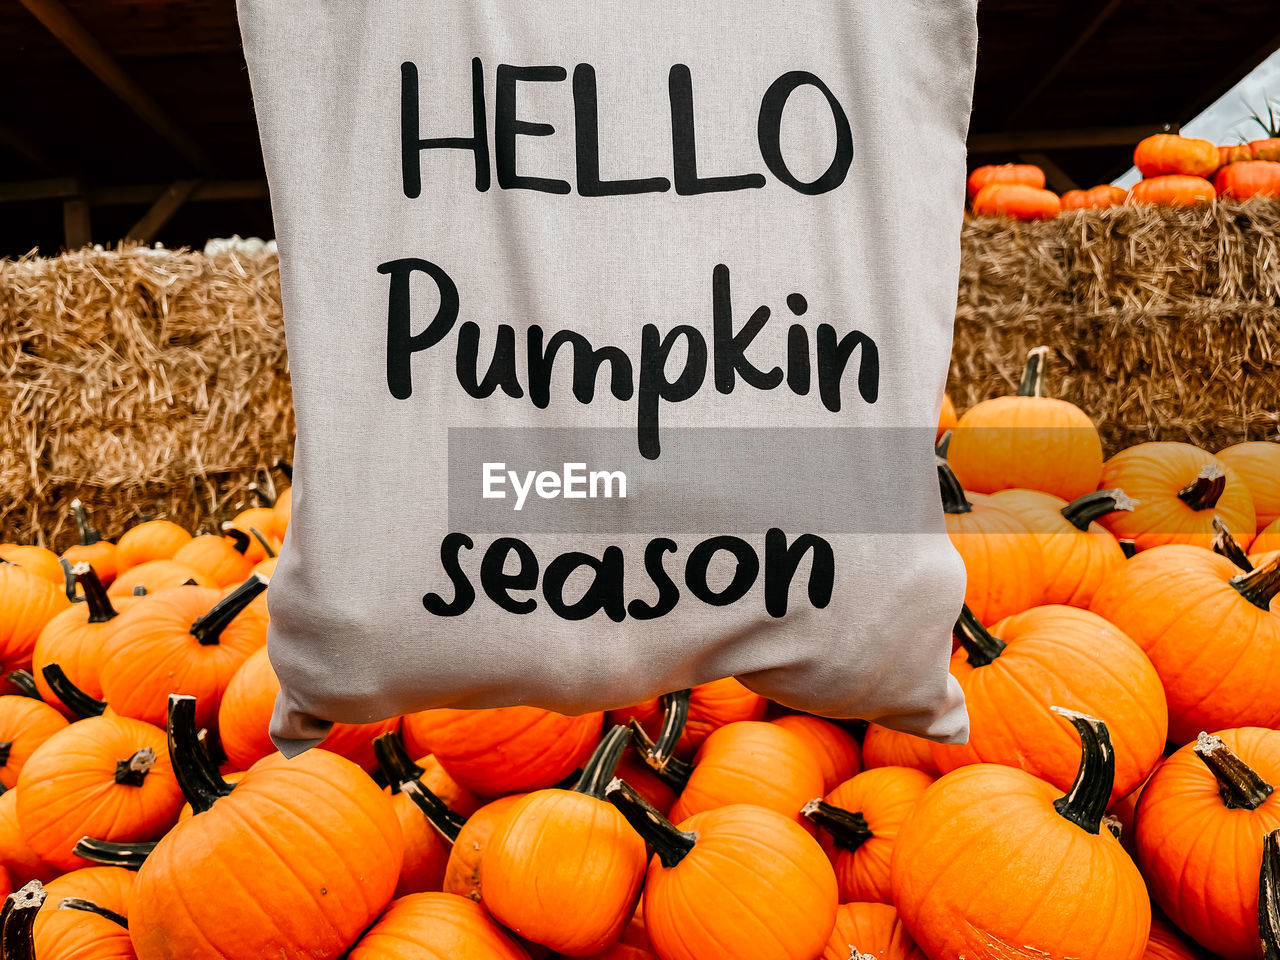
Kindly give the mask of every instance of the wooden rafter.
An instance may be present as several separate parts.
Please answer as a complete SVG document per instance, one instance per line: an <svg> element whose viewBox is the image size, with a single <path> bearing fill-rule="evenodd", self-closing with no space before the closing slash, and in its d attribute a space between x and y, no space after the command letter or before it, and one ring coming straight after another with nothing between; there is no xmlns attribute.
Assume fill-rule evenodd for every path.
<svg viewBox="0 0 1280 960"><path fill-rule="evenodd" d="M193 179L177 180L164 190L143 215L126 234L126 238L142 243L149 243L156 233L166 225L178 211L192 196L201 182Z"/></svg>
<svg viewBox="0 0 1280 960"><path fill-rule="evenodd" d="M1045 172L1047 184L1050 188L1059 193L1064 193L1070 190L1080 189L1080 184L1073 179L1059 164L1046 154L1039 152L1028 152L1018 155L1021 162L1037 165Z"/></svg>
<svg viewBox="0 0 1280 960"><path fill-rule="evenodd" d="M74 178L65 177L0 183L0 203L37 200L61 199L82 196L82 189ZM92 206L126 206L149 205L156 203L171 185L159 184L138 184L85 189L83 195ZM211 180L198 182L188 198L189 202L241 200L261 200L269 196L266 180Z"/></svg>
<svg viewBox="0 0 1280 960"><path fill-rule="evenodd" d="M1177 123L1132 126L1030 131L1014 131L972 135L969 140L970 153L981 154L1015 153L1098 147L1131 146L1146 137L1156 133L1178 131Z"/></svg>

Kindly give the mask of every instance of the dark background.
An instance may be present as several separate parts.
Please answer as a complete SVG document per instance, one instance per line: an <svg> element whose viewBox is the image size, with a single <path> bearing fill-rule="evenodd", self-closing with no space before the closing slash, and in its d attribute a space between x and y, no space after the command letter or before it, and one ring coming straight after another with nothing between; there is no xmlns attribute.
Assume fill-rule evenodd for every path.
<svg viewBox="0 0 1280 960"><path fill-rule="evenodd" d="M84 242L113 243L126 236L173 246L202 246L207 238L232 234L272 236L270 212L233 0L0 0L0 255L19 255L36 248L47 255ZM979 68L970 148L972 164L1024 160L1042 165L1058 191L1110 180L1129 167L1134 143L1144 135L1185 124L1280 46L1279 0L1061 0L981 0Z"/></svg>

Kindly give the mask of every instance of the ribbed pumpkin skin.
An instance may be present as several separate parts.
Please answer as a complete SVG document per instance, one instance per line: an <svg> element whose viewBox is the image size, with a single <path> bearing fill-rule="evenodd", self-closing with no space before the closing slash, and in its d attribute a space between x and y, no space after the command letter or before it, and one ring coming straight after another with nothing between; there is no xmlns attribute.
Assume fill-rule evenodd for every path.
<svg viewBox="0 0 1280 960"><path fill-rule="evenodd" d="M452 848L408 796L397 792L391 798L402 832L405 856L394 896L399 897L414 893L437 892L443 890L444 878ZM475 795L456 784L433 756L416 761L424 771L418 779L452 810L464 817L470 817L480 805Z"/></svg>
<svg viewBox="0 0 1280 960"><path fill-rule="evenodd" d="M1255 556L1280 551L1280 520L1275 520L1260 532L1251 545L1251 554Z"/></svg>
<svg viewBox="0 0 1280 960"><path fill-rule="evenodd" d="M991 501L1018 515L1042 549L1045 585L1042 604L1061 604L1087 608L1094 592L1110 570L1124 562L1125 556L1117 540L1097 521L1090 523L1088 532L1080 530L1060 513L1069 502L1057 496L1039 491L1012 489L991 494Z"/></svg>
<svg viewBox="0 0 1280 960"><path fill-rule="evenodd" d="M676 756L691 758L712 731L731 722L763 719L767 705L766 699L751 691L732 677L692 687L690 691L689 717L676 747ZM627 724L633 717L642 724L651 737L658 738L663 720L663 708L659 697L640 704L608 712L607 719L610 724Z"/></svg>
<svg viewBox="0 0 1280 960"><path fill-rule="evenodd" d="M192 960L210 956L224 960L261 960L268 957L304 957L310 960L334 960L345 953L389 902L400 871L403 852L399 825L389 798L354 763L317 748L289 761L278 755L260 761L244 775L231 794L216 801L211 808L176 826L163 838L138 873L130 903L130 930L139 960ZM233 924L229 919L251 917L254 922Z"/></svg>
<svg viewBox="0 0 1280 960"><path fill-rule="evenodd" d="M1233 163L1219 171L1213 183L1220 196L1241 199L1249 199L1256 196L1265 196L1274 197L1280 195L1280 163L1273 161L1253 160Z"/></svg>
<svg viewBox="0 0 1280 960"><path fill-rule="evenodd" d="M1210 181L1199 177L1176 175L1164 175L1141 181L1133 186L1126 199L1126 204L1131 205L1151 204L1163 206L1176 206L1187 207L1210 202L1216 198L1216 190Z"/></svg>
<svg viewBox="0 0 1280 960"><path fill-rule="evenodd" d="M495 832L505 823L505 819L526 794L515 794L491 801L472 814L462 828L450 852L446 867L443 885L444 892L455 894L477 902L482 901L482 873L483 855Z"/></svg>
<svg viewBox="0 0 1280 960"><path fill-rule="evenodd" d="M269 661L266 647L262 646L253 652L234 673L222 697L218 713L218 728L223 748L233 768L246 770L256 761L277 751L269 735L268 728L275 700L281 688ZM377 765L371 742L380 734L398 730L399 717L376 723L355 725L335 724L321 745L325 749L343 756L370 771Z"/></svg>
<svg viewBox="0 0 1280 960"><path fill-rule="evenodd" d="M1160 760L1167 740L1168 710L1159 674L1137 644L1096 613L1056 604L1035 608L996 623L989 632L1008 645L991 665L972 667L963 647L952 656L951 671L964 689L971 727L970 741L963 745L932 744L933 757L943 774L967 764L998 763L1021 768L1065 791L1070 787L1080 764L1080 738L1049 709L1062 706L1104 720L1112 734L1116 763L1113 803L1138 787Z"/></svg>
<svg viewBox="0 0 1280 960"><path fill-rule="evenodd" d="M1100 486L1104 488L1121 488L1138 503L1133 511L1108 514L1100 522L1119 539L1133 539L1140 551L1167 544L1182 543L1210 549L1213 537L1213 517L1218 514L1241 546L1248 546L1257 530L1251 495L1244 480L1228 465L1207 452L1189 444L1151 441L1129 448L1106 461ZM1197 511L1177 497L1179 491L1195 480L1201 468L1216 466L1226 471L1226 488L1214 508Z"/></svg>
<svg viewBox="0 0 1280 960"><path fill-rule="evenodd" d="M1087 190L1076 190L1068 191L1061 196L1063 211L1074 210L1100 209L1120 205L1124 203L1127 196L1127 190L1110 184L1096 186Z"/></svg>
<svg viewBox="0 0 1280 960"><path fill-rule="evenodd" d="M1092 420L1073 403L1048 397L1003 396L980 402L965 412L953 433L946 458L965 489L987 494L1010 488L1040 490L1070 500L1097 489L1103 462L1101 441Z"/></svg>
<svg viewBox="0 0 1280 960"><path fill-rule="evenodd" d="M935 440L939 440L946 431L954 429L958 421L958 415L953 402L950 397L944 394L935 436Z"/></svg>
<svg viewBox="0 0 1280 960"><path fill-rule="evenodd" d="M100 676L105 697L117 713L163 726L167 723L168 695L177 693L197 697L197 726L211 728L216 724L219 703L230 680L248 656L265 644L265 624L250 612L242 613L222 632L216 644L203 645L190 633L193 624L219 601L223 594L216 589L186 586L139 599L113 621L109 651Z"/></svg>
<svg viewBox="0 0 1280 960"><path fill-rule="evenodd" d="M892 903L890 872L892 852L902 825L909 819L917 802L935 779L921 771L903 767L882 767L866 771L841 784L824 798L831 805L863 815L872 834L855 852L837 846L826 831L819 830L818 839L831 860L836 871L841 903Z"/></svg>
<svg viewBox="0 0 1280 960"><path fill-rule="evenodd" d="M528 960L528 954L498 927L478 905L463 898L441 893L423 893L397 899L350 953L350 960Z"/></svg>
<svg viewBox="0 0 1280 960"><path fill-rule="evenodd" d="M194 538L178 550L172 558L174 562L186 564L204 573L216 587L222 588L244 581L252 571L254 563L246 556L237 551L229 538L218 535L203 535Z"/></svg>
<svg viewBox="0 0 1280 960"><path fill-rule="evenodd" d="M33 849L23 840L17 817L17 790L9 790L0 795L0 864L5 870L14 889L19 888L35 878L47 884L62 872L52 865L45 863Z"/></svg>
<svg viewBox="0 0 1280 960"><path fill-rule="evenodd" d="M31 664L31 657L40 632L57 614L69 608L71 604L63 590L15 565L0 563L0 669L6 674L13 670L28 668Z"/></svg>
<svg viewBox="0 0 1280 960"><path fill-rule="evenodd" d="M940 772L933 758L930 741L871 723L862 742L862 761L865 769L889 766L903 766L920 770L935 778Z"/></svg>
<svg viewBox="0 0 1280 960"><path fill-rule="evenodd" d="M460 785L482 796L493 796L554 786L581 765L591 753L599 739L603 723L602 712L572 718L537 708L523 706L475 711L439 709L408 715L403 719L402 735L411 756L433 755Z"/></svg>
<svg viewBox="0 0 1280 960"><path fill-rule="evenodd" d="M820 960L849 960L851 948L876 960L927 960L903 926L894 908L890 904L875 902L856 902L842 904L837 911L836 923Z"/></svg>
<svg viewBox="0 0 1280 960"><path fill-rule="evenodd" d="M1141 141L1134 150L1134 163L1146 179L1164 175L1179 175L1202 178L1212 176L1219 166L1220 158L1217 146L1208 140L1186 137L1174 134L1156 134Z"/></svg>
<svg viewBox="0 0 1280 960"><path fill-rule="evenodd" d="M166 520L154 520L138 524L125 531L117 542L117 566L120 574L149 561L170 559L184 545L192 539L191 534L176 524Z"/></svg>
<svg viewBox="0 0 1280 960"><path fill-rule="evenodd" d="M782 716L773 722L800 737L810 749L818 763L823 775L824 791L829 792L861 771L861 757L859 745L853 735L836 724L818 717L802 714Z"/></svg>
<svg viewBox="0 0 1280 960"><path fill-rule="evenodd" d="M1043 602L1045 585L1044 560L1039 544L1027 534L1025 525L1018 516L984 496L972 495L973 512L945 515L945 522L949 538L963 560L967 576L964 602L985 625Z"/></svg>
<svg viewBox="0 0 1280 960"><path fill-rule="evenodd" d="M250 536L251 540L245 555L253 565L267 558L267 552L259 540L251 532L254 528L265 537L278 554L284 531L280 521L280 515L272 508L258 507L243 511L232 520L232 526Z"/></svg>
<svg viewBox="0 0 1280 960"><path fill-rule="evenodd" d="M810 800L823 795L823 775L817 760L798 735L775 724L756 721L742 721L717 729L704 743L698 754L692 775L672 808L671 819L678 822L699 813L734 804L755 804L804 823L799 810Z"/></svg>
<svg viewBox="0 0 1280 960"><path fill-rule="evenodd" d="M7 742L11 744L6 762L0 767L0 782L7 790L15 787L22 768L35 749L69 724L59 712L49 705L27 697L13 696L0 696L0 742Z"/></svg>
<svg viewBox="0 0 1280 960"><path fill-rule="evenodd" d="M643 922L642 911L638 911L624 931L620 940L612 946L597 954L592 955L588 960L659 960L645 931Z"/></svg>
<svg viewBox="0 0 1280 960"><path fill-rule="evenodd" d="M46 703L60 710L66 709L49 686L43 674L43 667L56 663L76 687L97 699L102 699L101 670L107 652L109 631L113 622L89 623L90 611L86 603L76 603L53 618L40 633L33 650L31 671L38 690ZM129 597L110 600L118 614L140 598Z"/></svg>
<svg viewBox="0 0 1280 960"><path fill-rule="evenodd" d="M1280 443L1256 441L1237 444L1218 451L1217 458L1233 470L1243 482L1249 492L1254 507L1257 532L1261 531L1280 517ZM1275 166L1280 171L1280 163Z"/></svg>
<svg viewBox="0 0 1280 960"><path fill-rule="evenodd" d="M91 544L78 544L72 546L62 553L62 558L72 565L82 562L89 563L103 584L109 586L117 576L118 570L116 554L116 544L104 540Z"/></svg>
<svg viewBox="0 0 1280 960"><path fill-rule="evenodd" d="M17 781L17 815L24 841L44 860L66 871L89 865L71 851L82 837L127 842L157 839L176 821L183 799L169 761L166 733L158 727L129 718L101 716L80 721L53 735L30 756ZM127 760L144 747L155 751L155 761L140 786L114 782L118 761Z"/></svg>
<svg viewBox="0 0 1280 960"><path fill-rule="evenodd" d="M31 574L58 586L64 585L64 574L57 554L43 547L32 545L0 545L0 559L19 566Z"/></svg>
<svg viewBox="0 0 1280 960"><path fill-rule="evenodd" d="M972 199L985 187L994 183L1005 184L1018 184L1042 190L1046 184L1045 172L1038 166L1027 164L982 165L972 171L967 180L968 195Z"/></svg>
<svg viewBox="0 0 1280 960"><path fill-rule="evenodd" d="M173 560L156 560L146 562L121 573L108 589L108 596L113 602L131 596L137 587L144 587L149 595L180 587L192 580L201 587L214 588L216 584L204 572L190 565Z"/></svg>
<svg viewBox="0 0 1280 960"><path fill-rule="evenodd" d="M108 919L87 912L57 909L59 903L66 897L77 897L127 916L128 898L135 876L124 868L99 866L83 868L64 875L46 885L47 901L36 917L34 932L36 955L41 960L132 960L135 956L127 929Z"/></svg>
<svg viewBox="0 0 1280 960"><path fill-rule="evenodd" d="M1187 941L1181 933L1160 915L1153 915L1150 939L1142 960L1214 960L1206 952L1196 945Z"/></svg>
<svg viewBox="0 0 1280 960"><path fill-rule="evenodd" d="M1061 202L1059 197L1051 191L1020 184L992 183L982 188L970 204L975 217L987 217L1004 216L1019 220L1032 220L1053 219L1061 213Z"/></svg>
<svg viewBox="0 0 1280 960"><path fill-rule="evenodd" d="M1021 770L997 765L976 765L948 773L928 789L900 833L891 863L894 903L911 936L928 957L959 958L1049 957L1097 960L1140 960L1149 936L1150 906L1142 876L1112 834L1104 828L1094 836L1058 815L1052 804L1063 792Z"/></svg>
<svg viewBox="0 0 1280 960"><path fill-rule="evenodd" d="M513 808L493 836L483 856L484 904L495 919L522 937L548 947L565 956L581 957L597 953L616 942L634 914L645 874L647 856L645 843L615 807L597 798L565 790L541 790L527 796Z"/></svg>
<svg viewBox="0 0 1280 960"><path fill-rule="evenodd" d="M1143 791L1136 812L1136 843L1138 858L1154 900L1179 928L1224 960L1256 960L1261 957L1257 913L1258 885L1264 835L1280 828L1280 791L1274 793L1255 810L1226 807L1212 774L1189 744L1166 759ZM1280 787L1280 731L1245 728L1218 732L1225 745L1269 784Z"/></svg>
<svg viewBox="0 0 1280 960"><path fill-rule="evenodd" d="M1280 616L1254 606L1227 583L1241 571L1225 558L1195 547L1173 545L1145 551L1111 573L1096 594L1090 608L1119 628L1146 651L1164 685L1170 715L1169 738L1176 744L1188 743L1200 732L1243 726L1280 726L1280 698L1275 697L1275 677L1280 674Z"/></svg>
<svg viewBox="0 0 1280 960"><path fill-rule="evenodd" d="M747 804L736 804L698 814L677 825L680 830L697 834L698 842L674 869L665 869L656 855L650 863L643 901L644 927L659 956L666 960L708 960L713 957L740 960L813 960L820 955L835 921L837 886L832 867L817 842L791 819L770 810Z"/></svg>

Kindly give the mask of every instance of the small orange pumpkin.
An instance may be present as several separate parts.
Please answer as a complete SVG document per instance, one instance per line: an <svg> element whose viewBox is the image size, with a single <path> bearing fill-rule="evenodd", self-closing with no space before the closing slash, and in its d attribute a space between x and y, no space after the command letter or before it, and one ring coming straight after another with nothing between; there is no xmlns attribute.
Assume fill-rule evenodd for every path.
<svg viewBox="0 0 1280 960"><path fill-rule="evenodd" d="M146 562L171 559L181 547L192 539L191 533L169 520L151 520L136 525L127 530L118 540L116 554L118 571L122 573Z"/></svg>
<svg viewBox="0 0 1280 960"><path fill-rule="evenodd" d="M284 531L279 513L268 507L254 507L241 512L230 523L229 528L240 531L250 538L245 553L251 565L278 554Z"/></svg>
<svg viewBox="0 0 1280 960"><path fill-rule="evenodd" d="M1261 441L1238 443L1216 453L1217 459L1236 472L1250 494L1254 507L1257 531L1261 531L1280 518L1280 443Z"/></svg>
<svg viewBox="0 0 1280 960"><path fill-rule="evenodd" d="M21 886L35 879L47 883L64 871L45 862L23 839L17 816L17 790L8 790L0 795L0 863L13 885Z"/></svg>
<svg viewBox="0 0 1280 960"><path fill-rule="evenodd" d="M1122 205L1126 200L1128 193L1125 189L1111 184L1102 184L1086 190L1072 190L1062 195L1062 204L1063 210L1079 210L1100 209Z"/></svg>
<svg viewBox="0 0 1280 960"><path fill-rule="evenodd" d="M850 732L833 722L806 714L788 714L773 721L801 738L815 756L823 775L824 793L828 793L861 771L860 745Z"/></svg>
<svg viewBox="0 0 1280 960"><path fill-rule="evenodd" d="M50 705L27 697L0 695L0 783L6 790L15 787L23 767L34 751L55 734L67 727L67 719Z"/></svg>
<svg viewBox="0 0 1280 960"><path fill-rule="evenodd" d="M1215 179L1214 184L1219 196L1243 200L1258 196L1280 196L1280 162L1252 160L1243 162L1233 163L1219 171Z"/></svg>
<svg viewBox="0 0 1280 960"><path fill-rule="evenodd" d="M1216 191L1212 183L1200 177L1173 175L1166 175L1140 181L1130 190L1126 200L1127 205L1143 205L1147 204L1164 206L1187 207L1213 201L1216 197Z"/></svg>
<svg viewBox="0 0 1280 960"><path fill-rule="evenodd" d="M1256 159L1248 143L1218 146L1220 168L1236 162L1247 161Z"/></svg>
<svg viewBox="0 0 1280 960"><path fill-rule="evenodd" d="M349 960L407 960L412 957L430 960L528 960L528 953L516 943L475 903L451 894L431 892L411 895L395 900L374 926L364 935L349 955Z"/></svg>
<svg viewBox="0 0 1280 960"><path fill-rule="evenodd" d="M1251 157L1255 160L1275 162L1280 161L1280 138L1268 136L1269 137L1253 141L1248 145Z"/></svg>
<svg viewBox="0 0 1280 960"><path fill-rule="evenodd" d="M1160 913L1153 913L1150 937L1142 960L1214 960L1197 945L1189 941L1167 920Z"/></svg>
<svg viewBox="0 0 1280 960"><path fill-rule="evenodd" d="M973 198L971 206L974 215L978 217L1005 217L1025 221L1053 219L1060 215L1062 208L1060 198L1051 191L1020 184L993 183L985 187Z"/></svg>
<svg viewBox="0 0 1280 960"><path fill-rule="evenodd" d="M202 571L187 564L171 560L157 560L142 563L121 572L108 590L108 596L114 601L135 595L140 586L148 594L154 594L186 585L194 585L211 588L215 587L214 581Z"/></svg>
<svg viewBox="0 0 1280 960"><path fill-rule="evenodd" d="M1168 174L1184 175L1188 177L1205 178L1212 176L1221 163L1218 148L1211 141L1170 134L1157 134L1143 139L1137 146L1134 153L1134 164L1146 179Z"/></svg>
<svg viewBox="0 0 1280 960"><path fill-rule="evenodd" d="M203 573L215 587L223 588L244 581L254 569L254 562L246 555L252 539L248 534L233 528L224 536L209 534L197 536L182 546L172 558L173 562L187 565Z"/></svg>
<svg viewBox="0 0 1280 960"><path fill-rule="evenodd" d="M944 393L934 441L940 441L946 432L955 428L958 421L957 411L950 397Z"/></svg>
<svg viewBox="0 0 1280 960"><path fill-rule="evenodd" d="M843 903L837 910L836 923L820 960L855 960L859 958L877 960L927 960L906 931L895 909L887 903L871 902ZM852 947L854 958L849 954Z"/></svg>
<svg viewBox="0 0 1280 960"><path fill-rule="evenodd" d="M31 545L0 545L0 560L19 566L36 576L60 587L64 585L65 575L57 554L43 547Z"/></svg>
<svg viewBox="0 0 1280 960"><path fill-rule="evenodd" d="M79 499L74 499L71 505L71 511L77 530L78 543L68 548L62 555L62 559L73 565L83 562L91 565L102 583L109 586L117 575L117 548L115 544L103 539L100 533L90 524L83 505Z"/></svg>
<svg viewBox="0 0 1280 960"><path fill-rule="evenodd" d="M462 824L456 833L446 866L443 887L444 891L462 896L477 902L482 901L482 871L483 855L495 832L502 826L506 818L525 794L513 794L492 801L481 807Z"/></svg>
<svg viewBox="0 0 1280 960"><path fill-rule="evenodd" d="M5 675L12 671L29 668L38 636L45 626L58 614L72 606L63 589L13 564L0 562L0 670Z"/></svg>
<svg viewBox="0 0 1280 960"><path fill-rule="evenodd" d="M978 195L982 189L992 184L1016 184L1043 190L1046 184L1045 173L1040 167L1028 164L981 165L969 175L967 183L968 194L971 200Z"/></svg>
<svg viewBox="0 0 1280 960"><path fill-rule="evenodd" d="M132 887L134 874L122 868L96 866L79 869L63 875L45 886L46 903L37 916L33 931L36 956L43 960L133 960L134 955L127 927L128 895Z"/></svg>
<svg viewBox="0 0 1280 960"><path fill-rule="evenodd" d="M940 774L933 757L930 741L913 735L897 731L872 723L868 727L862 743L862 761L865 770L882 767L901 766L919 770L935 778Z"/></svg>
<svg viewBox="0 0 1280 960"><path fill-rule="evenodd" d="M692 757L711 732L729 723L744 720L759 720L764 717L767 704L765 699L747 688L734 678L730 677L696 686L687 691L688 713L683 732L675 749L675 755L686 758ZM657 738L660 734L664 716L664 705L661 698L654 698L643 703L617 710L608 711L608 722L612 724L628 724L634 719L642 725L650 737Z"/></svg>
<svg viewBox="0 0 1280 960"><path fill-rule="evenodd" d="M84 596L84 602L75 604L57 615L41 631L32 654L32 672L37 691L46 702L70 717L77 715L68 704L64 704L50 686L44 672L46 667L56 664L73 685L93 698L101 700L102 690L100 676L107 649L108 630L118 613L93 567L83 562L72 567L73 575ZM134 597L115 601L124 609L134 601Z"/></svg>

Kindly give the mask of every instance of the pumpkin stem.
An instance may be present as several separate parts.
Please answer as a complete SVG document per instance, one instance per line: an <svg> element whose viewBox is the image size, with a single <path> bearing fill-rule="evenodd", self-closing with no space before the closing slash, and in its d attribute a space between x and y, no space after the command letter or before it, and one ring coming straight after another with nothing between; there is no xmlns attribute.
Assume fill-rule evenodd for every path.
<svg viewBox="0 0 1280 960"><path fill-rule="evenodd" d="M37 700L43 700L32 674L26 670L15 670L6 675L7 681L17 689L20 695Z"/></svg>
<svg viewBox="0 0 1280 960"><path fill-rule="evenodd" d="M1243 597L1264 611L1269 611L1272 599L1280 592L1280 552L1261 566L1233 578L1230 583Z"/></svg>
<svg viewBox="0 0 1280 960"><path fill-rule="evenodd" d="M432 826L450 843L455 843L462 827L466 822L466 818L449 808L447 804L416 777L400 783L399 788L423 813Z"/></svg>
<svg viewBox="0 0 1280 960"><path fill-rule="evenodd" d="M1108 813L1102 819L1102 823L1113 835L1118 840L1122 839L1123 827L1122 821L1114 814Z"/></svg>
<svg viewBox="0 0 1280 960"><path fill-rule="evenodd" d="M154 750L148 746L137 751L128 759L118 761L114 778L117 784L137 786L142 786L146 776L153 766L156 760L156 756Z"/></svg>
<svg viewBox="0 0 1280 960"><path fill-rule="evenodd" d="M118 913L86 899L75 897L67 897L62 900L57 909L62 910L75 910L94 914L109 920L123 928L128 929L128 922L126 917Z"/></svg>
<svg viewBox="0 0 1280 960"><path fill-rule="evenodd" d="M951 441L953 436L953 429L947 429L935 444L935 455L939 458L946 459Z"/></svg>
<svg viewBox="0 0 1280 960"><path fill-rule="evenodd" d="M44 902L47 894L38 880L33 880L25 886L8 896L0 913L0 956L8 960L35 960L33 929L36 916Z"/></svg>
<svg viewBox="0 0 1280 960"><path fill-rule="evenodd" d="M196 814L209 810L216 800L230 793L234 787L222 778L201 739L195 720L196 698L188 695L170 694L168 704L168 747L171 764L182 792Z"/></svg>
<svg viewBox="0 0 1280 960"><path fill-rule="evenodd" d="M973 506L966 496L963 487L946 460L938 458L936 460L944 510L948 514L963 514L972 512Z"/></svg>
<svg viewBox="0 0 1280 960"><path fill-rule="evenodd" d="M402 783L420 778L426 771L411 758L399 733L392 731L377 736L372 743L378 766L385 777L393 794L398 792Z"/></svg>
<svg viewBox="0 0 1280 960"><path fill-rule="evenodd" d="M1219 515L1215 515L1212 522L1214 534L1211 546L1214 552L1232 561L1237 567L1246 572L1252 572L1254 567L1247 554L1229 531Z"/></svg>
<svg viewBox="0 0 1280 960"><path fill-rule="evenodd" d="M275 466L292 484L293 478L293 468L292 463L283 459L278 459Z"/></svg>
<svg viewBox="0 0 1280 960"><path fill-rule="evenodd" d="M632 827L652 848L665 869L673 869L695 848L697 838L695 834L678 830L663 814L650 804L626 782L615 777L604 790L604 799L616 807Z"/></svg>
<svg viewBox="0 0 1280 960"><path fill-rule="evenodd" d="M1178 497L1192 509L1198 511L1214 509L1226 487L1226 474L1218 463L1210 463L1202 467L1195 480L1188 484L1178 493Z"/></svg>
<svg viewBox="0 0 1280 960"><path fill-rule="evenodd" d="M143 597L147 595L147 587L143 584L138 584L133 587L132 594L135 597Z"/></svg>
<svg viewBox="0 0 1280 960"><path fill-rule="evenodd" d="M257 528L250 526L250 533L259 543L263 548L268 558L276 558L277 552L264 535Z"/></svg>
<svg viewBox="0 0 1280 960"><path fill-rule="evenodd" d="M852 812L828 803L820 799L815 799L808 802L801 810L802 815L831 835L836 847L852 852L858 850L873 834L864 816L859 812Z"/></svg>
<svg viewBox="0 0 1280 960"><path fill-rule="evenodd" d="M102 716L107 707L107 702L93 697L76 686L65 673L59 664L53 663L42 667L42 674L47 684L59 701L80 719Z"/></svg>
<svg viewBox="0 0 1280 960"><path fill-rule="evenodd" d="M257 483L255 482L249 484L248 491L257 498L262 507L269 508L275 507L275 498L266 490Z"/></svg>
<svg viewBox="0 0 1280 960"><path fill-rule="evenodd" d="M1053 705L1051 710L1068 720L1077 730L1081 738L1082 758L1075 780L1067 794L1055 801L1054 806L1060 815L1095 836L1101 832L1103 819L1114 784L1115 766L1115 755L1108 729L1102 720Z"/></svg>
<svg viewBox="0 0 1280 960"><path fill-rule="evenodd" d="M1262 863L1260 873L1259 898L1259 920L1264 960L1280 960L1280 830L1269 833L1264 839Z"/></svg>
<svg viewBox="0 0 1280 960"><path fill-rule="evenodd" d="M72 501L70 508L77 530L79 545L88 546L101 542L102 538L101 533L90 525L84 506L82 501L77 498Z"/></svg>
<svg viewBox="0 0 1280 960"><path fill-rule="evenodd" d="M1083 495L1061 509L1060 514L1081 532L1087 532L1091 524L1104 516L1113 512L1131 512L1139 502L1127 496L1122 489L1118 489L1102 490Z"/></svg>
<svg viewBox="0 0 1280 960"><path fill-rule="evenodd" d="M234 549L243 556L246 553L252 541L249 535L242 531L227 524L223 530L223 535L232 540Z"/></svg>
<svg viewBox="0 0 1280 960"><path fill-rule="evenodd" d="M0 766L7 765L13 744L12 741L0 741Z"/></svg>
<svg viewBox="0 0 1280 960"><path fill-rule="evenodd" d="M614 726L602 739L585 765L581 775L572 789L575 792L603 800L605 787L613 777L617 766L631 739L631 735L627 726L619 724Z"/></svg>
<svg viewBox="0 0 1280 960"><path fill-rule="evenodd" d="M79 603L84 601L84 597L78 595L76 582L70 562L64 557L60 557L58 561L63 571L63 583L64 591L69 601L74 604Z"/></svg>
<svg viewBox="0 0 1280 960"><path fill-rule="evenodd" d="M1218 782L1220 795L1227 808L1255 810L1271 796L1275 788L1264 780L1260 775L1225 745L1221 738L1201 732L1192 751L1205 763Z"/></svg>
<svg viewBox="0 0 1280 960"><path fill-rule="evenodd" d="M642 760L665 782L677 791L683 789L692 773L692 765L674 756L676 747L688 720L691 691L686 689L662 696L663 724L657 742L652 739L635 718L630 721L631 732Z"/></svg>
<svg viewBox="0 0 1280 960"><path fill-rule="evenodd" d="M1032 349L1028 352L1024 373L1016 394L1020 397L1033 397L1038 398L1044 396L1043 389L1043 378L1046 361L1049 350L1049 346L1040 346Z"/></svg>
<svg viewBox="0 0 1280 960"><path fill-rule="evenodd" d="M93 567L88 562L80 562L70 568L75 583L82 587L89 612L88 622L97 624L109 622L118 615L112 604L104 586Z"/></svg>
<svg viewBox="0 0 1280 960"><path fill-rule="evenodd" d="M1118 542L1125 559L1131 559L1138 553L1136 541L1132 539L1120 539Z"/></svg>
<svg viewBox="0 0 1280 960"><path fill-rule="evenodd" d="M137 871L157 845L157 841L122 843L85 837L76 843L72 851L74 855L100 865L120 867L133 871Z"/></svg>
<svg viewBox="0 0 1280 960"><path fill-rule="evenodd" d="M269 580L258 573L253 573L243 583L213 606L208 612L195 621L189 632L202 645L218 645L221 633L257 596L267 589Z"/></svg>
<svg viewBox="0 0 1280 960"><path fill-rule="evenodd" d="M967 653L967 662L974 667L983 667L991 664L1003 653L1007 645L989 632L967 605L962 605L961 613L953 629L953 634Z"/></svg>

